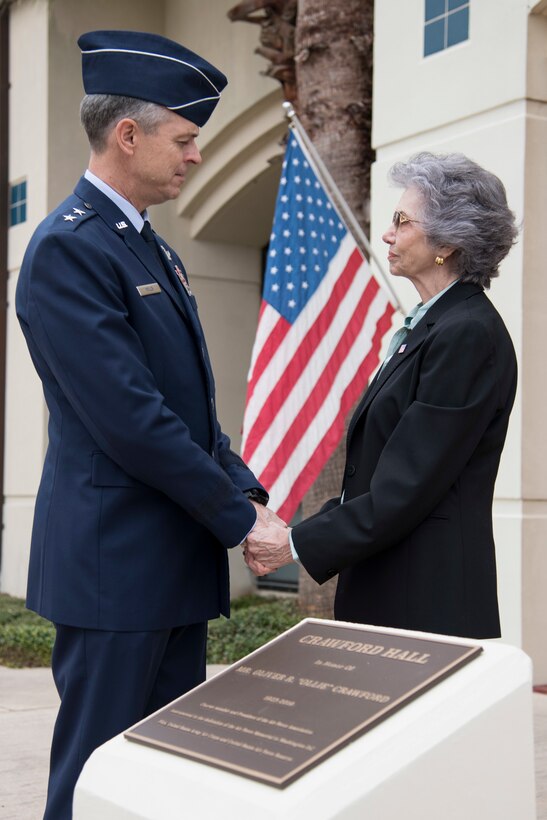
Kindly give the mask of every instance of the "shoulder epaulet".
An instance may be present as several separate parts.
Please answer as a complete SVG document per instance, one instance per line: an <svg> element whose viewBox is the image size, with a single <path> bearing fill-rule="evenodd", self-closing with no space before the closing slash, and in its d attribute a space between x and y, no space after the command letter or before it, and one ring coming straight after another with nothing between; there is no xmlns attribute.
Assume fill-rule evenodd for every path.
<svg viewBox="0 0 547 820"><path fill-rule="evenodd" d="M63 228L69 230L73 230L92 217L97 214L92 208L86 207L84 203L79 199L75 197L70 197L58 210L53 222L53 226L57 229Z"/></svg>

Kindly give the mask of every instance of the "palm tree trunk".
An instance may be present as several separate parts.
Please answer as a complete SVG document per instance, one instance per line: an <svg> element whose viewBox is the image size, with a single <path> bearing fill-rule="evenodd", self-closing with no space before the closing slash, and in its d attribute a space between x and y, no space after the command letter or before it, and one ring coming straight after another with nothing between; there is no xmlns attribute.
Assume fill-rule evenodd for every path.
<svg viewBox="0 0 547 820"><path fill-rule="evenodd" d="M295 48L297 96L297 111L304 127L356 217L368 235L370 188L370 167L375 155L371 146L373 7L373 0L298 0ZM304 518L315 513L326 500L340 493L345 456L345 440L343 440L304 499L302 509ZM299 605L303 613L317 617L332 617L336 578L320 587L301 569L299 581Z"/></svg>

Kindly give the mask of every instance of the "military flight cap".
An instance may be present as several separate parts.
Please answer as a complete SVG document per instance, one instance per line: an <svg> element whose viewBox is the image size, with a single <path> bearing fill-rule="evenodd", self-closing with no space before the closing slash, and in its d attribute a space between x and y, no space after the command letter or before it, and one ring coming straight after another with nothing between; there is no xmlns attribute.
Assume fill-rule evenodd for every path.
<svg viewBox="0 0 547 820"><path fill-rule="evenodd" d="M118 30L104 30L85 33L77 40L82 53L82 71L85 94L111 94L137 98L164 106L201 127L206 123L213 111L227 82L224 74L197 54L175 42L157 34Z"/></svg>

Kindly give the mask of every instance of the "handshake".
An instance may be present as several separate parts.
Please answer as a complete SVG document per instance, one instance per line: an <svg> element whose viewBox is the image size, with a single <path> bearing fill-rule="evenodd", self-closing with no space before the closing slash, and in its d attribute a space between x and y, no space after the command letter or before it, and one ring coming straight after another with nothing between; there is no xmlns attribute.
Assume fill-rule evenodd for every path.
<svg viewBox="0 0 547 820"><path fill-rule="evenodd" d="M294 560L289 540L290 529L283 520L276 515L271 509L252 501L258 516L256 524L242 545L244 558L248 566L255 575L259 576L267 574Z"/></svg>

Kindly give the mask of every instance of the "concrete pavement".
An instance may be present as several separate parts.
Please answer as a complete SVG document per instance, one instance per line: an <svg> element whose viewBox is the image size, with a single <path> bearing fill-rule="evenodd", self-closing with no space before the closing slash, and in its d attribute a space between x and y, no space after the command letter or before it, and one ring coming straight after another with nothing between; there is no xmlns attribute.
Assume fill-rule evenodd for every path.
<svg viewBox="0 0 547 820"><path fill-rule="evenodd" d="M47 781L49 749L53 726L58 706L58 698L49 669L11 669L0 666L0 817L4 820L40 820L44 805ZM547 694L534 694L534 714L537 814L538 820L547 820ZM208 674L213 674L223 667L209 667Z"/></svg>

